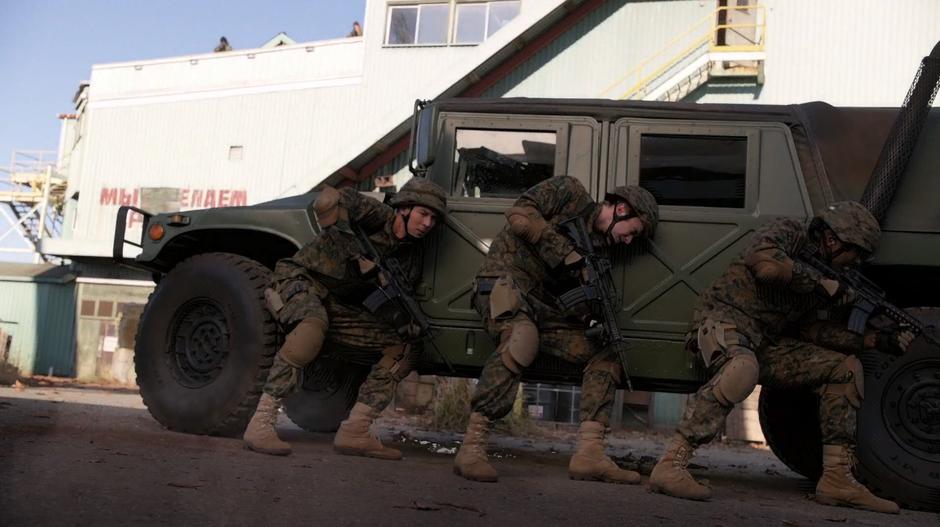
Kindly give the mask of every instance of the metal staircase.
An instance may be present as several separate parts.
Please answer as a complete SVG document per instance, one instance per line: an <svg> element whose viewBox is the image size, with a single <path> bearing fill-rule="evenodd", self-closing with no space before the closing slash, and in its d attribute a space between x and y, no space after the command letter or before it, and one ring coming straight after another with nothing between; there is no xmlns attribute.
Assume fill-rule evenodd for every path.
<svg viewBox="0 0 940 527"><path fill-rule="evenodd" d="M641 62L605 89L600 96L622 99L643 100L679 101L710 80L718 77L746 79L759 84L763 83L764 75L766 18L764 6L758 5L741 6L721 6Z"/></svg>
<svg viewBox="0 0 940 527"><path fill-rule="evenodd" d="M9 167L0 167L0 217L3 221L0 229L0 254L22 253L31 254L36 263L43 261L60 263L58 258L44 255L38 252L39 243L43 238L61 235L63 223L62 210L65 197L66 182L56 169L56 153L51 151L13 151ZM16 233L20 247L13 246L6 240Z"/></svg>

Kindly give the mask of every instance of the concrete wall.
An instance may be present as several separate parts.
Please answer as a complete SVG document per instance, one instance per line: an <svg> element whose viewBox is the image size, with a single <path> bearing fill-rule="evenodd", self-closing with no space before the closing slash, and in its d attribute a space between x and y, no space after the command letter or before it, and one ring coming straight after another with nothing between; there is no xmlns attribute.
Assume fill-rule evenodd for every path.
<svg viewBox="0 0 940 527"><path fill-rule="evenodd" d="M114 382L125 384L134 384L135 378L133 371L133 344L121 341L120 337L121 321L124 316L139 316L139 309L145 305L153 287L138 285L122 285L118 283L93 283L83 282L78 283L77 315L77 330L76 375L80 380Z"/></svg>

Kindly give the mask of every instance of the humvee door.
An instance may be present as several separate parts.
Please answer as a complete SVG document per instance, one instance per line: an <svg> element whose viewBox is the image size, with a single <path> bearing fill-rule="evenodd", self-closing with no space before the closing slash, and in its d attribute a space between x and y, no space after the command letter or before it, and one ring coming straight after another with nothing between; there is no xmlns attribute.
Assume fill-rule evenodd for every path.
<svg viewBox="0 0 940 527"><path fill-rule="evenodd" d="M611 185L638 184L651 191L660 203L661 222L656 236L648 246L628 247L626 258L616 259L617 271L621 274L623 297L622 325L631 337L677 339L686 332L698 296L741 250L757 226L782 216L806 219L811 209L789 130L783 124L771 123L622 119L612 125L609 167Z"/></svg>
<svg viewBox="0 0 940 527"><path fill-rule="evenodd" d="M450 191L448 202L451 212L445 227L439 231L433 253L426 255L424 283L430 286L422 306L430 317L445 325L471 328L463 342L448 342L441 349L457 350L468 355L460 357L461 362L481 363L493 348L490 338L480 330L481 323L471 304L472 281L493 239L506 223L504 213L519 195L535 184L552 176L567 174L578 177L594 195L599 187L598 170L600 165L601 127L597 121L585 117L500 116L443 112L441 118L441 139L430 177Z"/></svg>

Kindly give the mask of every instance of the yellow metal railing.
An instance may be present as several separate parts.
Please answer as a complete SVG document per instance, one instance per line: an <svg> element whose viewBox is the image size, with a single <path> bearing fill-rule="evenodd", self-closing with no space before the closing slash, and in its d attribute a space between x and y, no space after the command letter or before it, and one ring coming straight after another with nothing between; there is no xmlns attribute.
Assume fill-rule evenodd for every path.
<svg viewBox="0 0 940 527"><path fill-rule="evenodd" d="M750 6L722 6L707 15L689 29L679 35L608 86L601 94L602 97L616 88L626 83L631 87L618 98L628 99L645 89L649 84L679 64L697 50L702 49L711 52L756 52L764 50L766 23L764 5L752 5ZM754 16L754 23L726 24L718 24L720 13L732 11L750 11ZM721 31L725 31L726 37L730 33L744 39L746 43L734 44L718 44L718 37ZM754 30L753 37L744 35L743 31Z"/></svg>

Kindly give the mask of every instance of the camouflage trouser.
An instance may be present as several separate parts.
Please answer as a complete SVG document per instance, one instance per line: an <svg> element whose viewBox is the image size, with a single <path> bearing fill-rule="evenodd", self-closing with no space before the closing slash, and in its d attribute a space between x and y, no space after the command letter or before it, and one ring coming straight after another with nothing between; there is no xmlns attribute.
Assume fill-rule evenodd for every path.
<svg viewBox="0 0 940 527"><path fill-rule="evenodd" d="M851 372L841 373L838 368L846 360L846 355L808 342L784 337L779 343L761 347L755 355L760 366L759 383L766 386L797 387L815 390L827 384L839 384L851 382ZM699 446L712 440L723 430L726 418L732 409L719 403L714 394L714 388L718 378L718 373L728 360L728 355L718 360L709 367L711 379L697 391L689 403L677 429L693 446ZM823 444L853 445L855 441L856 421L856 409L843 397L823 396L820 401L819 414Z"/></svg>
<svg viewBox="0 0 940 527"><path fill-rule="evenodd" d="M290 300L278 314L279 323L287 330L293 330L300 321L309 317L315 317L327 322L327 332L324 349L332 345L377 352L402 343L394 329L376 318L363 308L340 303L330 295L319 296L313 288L309 293L298 295ZM391 401L397 387L400 372L393 372L383 363L374 365L359 391L358 401L380 410L385 408ZM301 370L290 365L277 353L264 386L264 392L276 397L285 397L295 390L299 381Z"/></svg>
<svg viewBox="0 0 940 527"><path fill-rule="evenodd" d="M616 382L613 372L620 369L618 358L612 353L604 353L586 337L583 326L575 325L565 319L563 314L533 299L528 300L526 308L511 318L493 319L490 315L489 303L487 295L476 295L474 305L483 318L484 327L497 343L502 332L522 316L534 321L538 329L539 350L577 364L587 364L582 379L579 421L598 421L608 425L613 404ZM517 374L507 368L498 353L492 353L486 361L471 401L472 410L483 414L491 420L501 418L511 411L518 389L521 374ZM534 318L530 312L538 312Z"/></svg>

